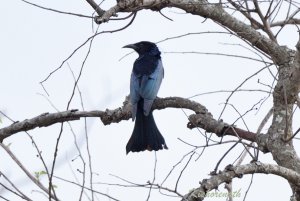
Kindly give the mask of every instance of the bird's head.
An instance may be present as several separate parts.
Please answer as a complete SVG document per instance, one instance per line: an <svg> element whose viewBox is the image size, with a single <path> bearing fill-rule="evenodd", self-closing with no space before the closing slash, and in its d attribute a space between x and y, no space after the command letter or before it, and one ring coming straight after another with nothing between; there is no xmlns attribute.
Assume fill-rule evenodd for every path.
<svg viewBox="0 0 300 201"><path fill-rule="evenodd" d="M159 52L158 48L155 43L154 43L147 41L142 41L134 44L130 44L123 47L124 48L129 48L133 49L140 55L147 54L156 55L160 55L160 50Z"/></svg>

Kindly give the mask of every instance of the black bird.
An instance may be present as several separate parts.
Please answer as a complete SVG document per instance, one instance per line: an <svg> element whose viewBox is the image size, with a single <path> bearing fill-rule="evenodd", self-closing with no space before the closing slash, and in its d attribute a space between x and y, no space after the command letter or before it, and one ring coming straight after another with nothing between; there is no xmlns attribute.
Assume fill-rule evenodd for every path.
<svg viewBox="0 0 300 201"><path fill-rule="evenodd" d="M133 132L127 144L126 149L127 155L130 151L135 152L148 150L149 151L157 151L161 149L168 149L164 139L157 127L151 109L153 102L156 97L164 75L164 71L160 55L161 53L155 43L146 41L142 41L137 43L124 46L123 48L132 48L140 55L134 62L130 83L130 101L132 105L132 119L135 120L135 124Z"/></svg>

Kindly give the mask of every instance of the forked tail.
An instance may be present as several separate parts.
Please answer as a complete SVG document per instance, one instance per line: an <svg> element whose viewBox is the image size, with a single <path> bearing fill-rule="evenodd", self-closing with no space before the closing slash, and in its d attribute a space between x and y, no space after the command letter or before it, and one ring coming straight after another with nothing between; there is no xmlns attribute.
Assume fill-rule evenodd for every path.
<svg viewBox="0 0 300 201"><path fill-rule="evenodd" d="M126 151L127 155L130 151L134 152L145 151L145 150L152 151L152 150L157 151L161 149L168 149L168 148L165 142L164 138L158 129L156 125L155 121L153 117L152 111L150 111L149 115L145 117L143 110L143 99L141 99L138 103L136 116L134 129L132 134L126 146Z"/></svg>

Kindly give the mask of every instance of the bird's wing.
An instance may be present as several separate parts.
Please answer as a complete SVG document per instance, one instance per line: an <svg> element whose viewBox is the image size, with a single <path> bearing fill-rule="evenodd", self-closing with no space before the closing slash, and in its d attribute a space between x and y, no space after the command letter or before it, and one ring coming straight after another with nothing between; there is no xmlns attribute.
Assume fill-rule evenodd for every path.
<svg viewBox="0 0 300 201"><path fill-rule="evenodd" d="M130 101L132 105L132 120L134 121L136 115L137 109L137 104L140 98L139 90L140 86L139 82L140 77L136 76L132 71L130 82Z"/></svg>
<svg viewBox="0 0 300 201"><path fill-rule="evenodd" d="M163 66L161 60L158 60L158 62L157 67L153 73L148 76L143 76L141 83L140 90L139 88L140 95L144 100L144 114L147 115L148 115L151 109L153 102L157 95L163 78L164 76L164 71Z"/></svg>

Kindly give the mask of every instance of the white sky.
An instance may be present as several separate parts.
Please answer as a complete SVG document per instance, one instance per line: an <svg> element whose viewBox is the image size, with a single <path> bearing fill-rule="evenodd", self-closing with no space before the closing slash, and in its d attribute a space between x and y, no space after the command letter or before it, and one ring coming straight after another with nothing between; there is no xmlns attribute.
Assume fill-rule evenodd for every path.
<svg viewBox="0 0 300 201"><path fill-rule="evenodd" d="M67 15L63 15L39 9L28 5L18 0L3 1L0 8L1 29L0 36L0 49L1 53L0 66L0 109L13 119L21 121L38 115L45 112L57 112L46 99L46 94L39 83L93 33L91 20ZM132 65L137 55L132 54L119 61L129 50L120 48L127 44L145 40L156 42L166 38L186 33L212 31L225 31L209 20L187 14L177 9L164 9L162 12L174 21L169 21L156 12L148 11L139 12L133 24L122 32L99 35L94 40L90 55L85 65L79 84L86 110L97 110L114 109L122 105L123 100L129 92L129 81ZM159 93L160 97L176 96L188 97L201 93L218 90L233 90L246 78L260 69L264 64L249 60L220 56L197 54L175 54L163 52L178 51L215 52L229 54L235 54L258 58L255 54L240 46L227 44L246 44L232 36L221 34L200 34L163 42L159 44L165 69L165 76ZM116 175L133 182L142 184L153 180L154 152L149 152L125 154L125 146L131 134L134 124L130 121L104 126L99 119L88 119L88 131L94 176L94 182L115 183L123 183L109 174ZM187 119L184 113L191 114L188 110L172 109L154 111L156 122L167 143L169 150L157 152L157 166L155 183L161 183L172 168L192 148L179 141L178 138L196 145L205 145L205 140L197 129L192 130L186 129ZM194 157L179 182L178 191L182 194L188 193L190 189L198 187L199 181L208 177L209 172L213 170L216 163L231 144L207 148L199 160ZM76 169L82 170L82 164L79 158L72 162L78 155L74 145L74 139L69 126L65 124L62 139L60 143L58 160L55 175L74 181L71 168L81 181L81 175ZM291 194L288 183L279 177L255 175L254 182L248 194L247 200L263 199L276 200L288 199ZM48 98L58 110L65 111L74 83L68 64L63 66L44 83L49 94ZM4 141L21 161L32 172L44 170L42 164L36 156L36 151L25 133L18 133ZM42 194L31 191L37 189L2 149L0 155L0 170L10 177L20 189L35 200L47 200ZM60 124L45 128L39 128L29 132L42 152L44 158L50 168ZM95 184L94 188L122 200L146 200L149 191L141 188L124 188ZM84 1L53 1L34 1L46 7L89 15L93 12L89 5ZM243 114L268 94L257 92L241 92L234 95L230 102ZM229 93L218 93L210 95L200 96L193 99L206 106L213 115L218 118ZM271 106L272 101L269 97L258 111L253 111L244 117L248 127L254 133L260 122ZM62 182L54 181L59 197L63 200L76 200L80 192L78 188ZM257 81L271 85L272 78L269 72L266 70L243 85L243 89L268 89ZM86 157L86 144L84 136L84 120L71 122L71 124L84 156ZM67 62L77 77L87 50L86 45ZM297 41L297 30L288 29L279 36L281 44L293 48ZM234 180L234 190L241 189L242 196L235 200L242 200L250 180L250 175L243 178ZM174 171L165 183L166 187L173 189L178 176L188 159L187 157ZM225 159L221 164L220 169L233 162L243 149L242 145L238 145ZM239 116L232 107L228 106L222 118L225 122L233 123ZM99 31L116 29L124 26L127 22L111 21L100 26ZM164 196L154 191L150 200L160 200L171 201L180 199ZM77 91L70 108L82 109ZM271 154L261 155L260 161L272 163ZM1 128L12 123L2 116ZM239 120L236 125L245 129L243 122ZM0 187L1 196L10 196ZM97 195L101 201L109 199ZM47 186L46 179L42 177L42 181ZM105 3L104 7L108 8L110 3ZM250 162L249 156L244 162ZM219 190L225 192L222 185ZM231 139L226 136L224 140ZM16 196L10 199L16 200Z"/></svg>

